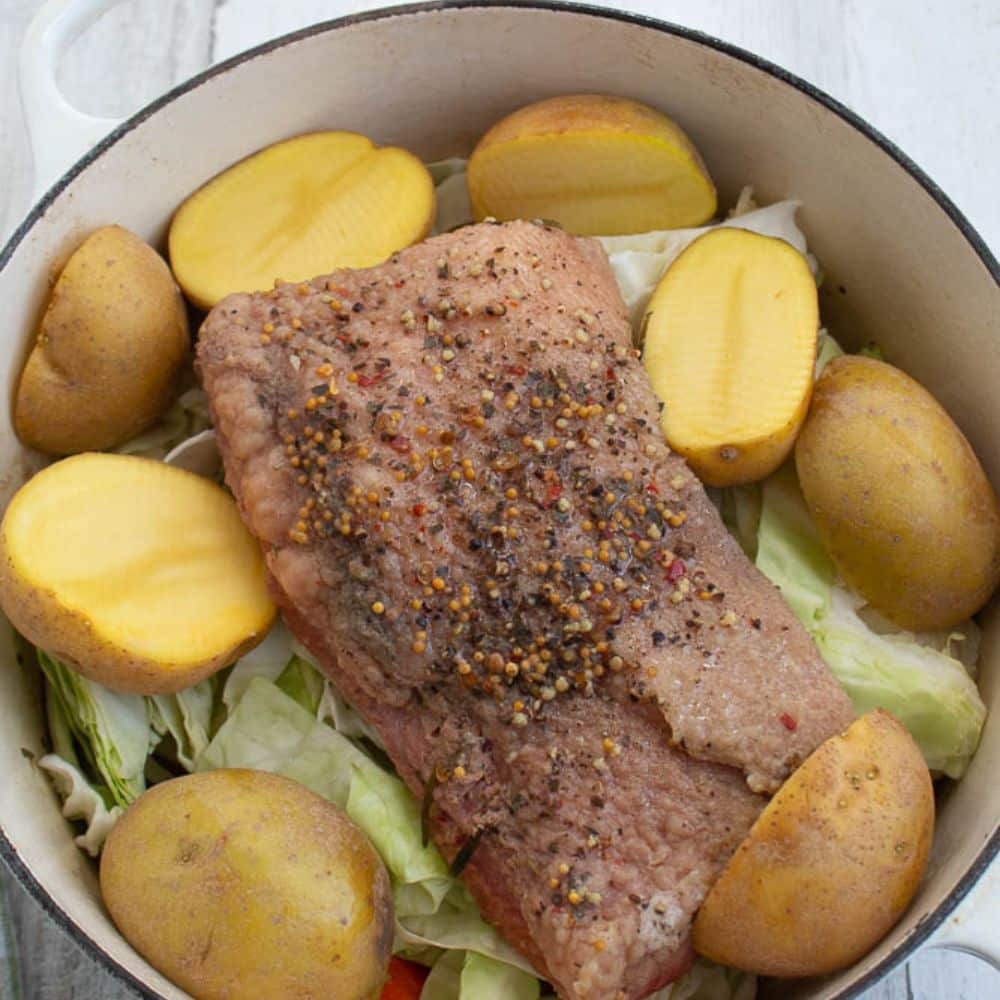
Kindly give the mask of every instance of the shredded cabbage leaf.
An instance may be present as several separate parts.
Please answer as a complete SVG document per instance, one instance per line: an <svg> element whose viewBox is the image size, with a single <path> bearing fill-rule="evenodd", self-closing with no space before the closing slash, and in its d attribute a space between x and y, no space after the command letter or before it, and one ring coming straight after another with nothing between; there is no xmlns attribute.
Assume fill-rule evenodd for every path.
<svg viewBox="0 0 1000 1000"><path fill-rule="evenodd" d="M538 979L519 970L476 953L456 951L446 953L434 965L421 993L420 1000L536 1000L540 994L540 984Z"/></svg>
<svg viewBox="0 0 1000 1000"><path fill-rule="evenodd" d="M152 747L159 739L146 698L112 692L83 677L54 657L38 649L37 658L45 677L45 706L52 751L38 760L39 765L49 776L62 802L64 817L82 825L83 831L75 837L75 843L93 857L98 856L109 832L124 810L145 788L145 768Z"/></svg>
<svg viewBox="0 0 1000 1000"><path fill-rule="evenodd" d="M48 773L62 802L62 813L66 818L83 824L84 831L74 838L76 845L94 857L98 856L109 832L124 810L120 805L108 806L109 796L106 789L102 790L84 776L73 743L72 733L59 699L46 679L46 714L53 751L39 759L39 766Z"/></svg>
<svg viewBox="0 0 1000 1000"><path fill-rule="evenodd" d="M533 975L474 951L466 952L460 977L458 996L462 1000L481 1000L535 1000L540 994L540 981Z"/></svg>
<svg viewBox="0 0 1000 1000"><path fill-rule="evenodd" d="M734 227L785 240L806 257L816 274L814 262L808 255L805 237L794 218L801 202L786 200L733 217L713 225L697 228L658 231L638 235L598 237L608 255L611 266L635 328L640 324L648 301L667 268L686 247L697 238L712 229L720 227Z"/></svg>
<svg viewBox="0 0 1000 1000"><path fill-rule="evenodd" d="M816 360L814 368L814 379L818 379L820 374L829 362L844 354L843 350L825 328L821 328L818 334L816 354Z"/></svg>
<svg viewBox="0 0 1000 1000"><path fill-rule="evenodd" d="M162 460L182 442L212 428L207 395L200 387L194 386L181 393L177 400L150 429L115 449L117 453Z"/></svg>
<svg viewBox="0 0 1000 1000"><path fill-rule="evenodd" d="M356 740L363 739L380 750L384 750L380 738L375 730L367 724L359 712L348 703L331 684L327 683L318 710L318 716L322 721L327 721L339 732L343 735ZM320 666L302 644L293 639L291 643L291 649L294 655L308 663L318 672L322 673Z"/></svg>
<svg viewBox="0 0 1000 1000"><path fill-rule="evenodd" d="M436 206L436 213L433 231L434 235L447 232L472 221L472 212L465 177L466 159L455 157L426 165L435 184Z"/></svg>
<svg viewBox="0 0 1000 1000"><path fill-rule="evenodd" d="M188 771L192 770L195 760L208 745L213 713L215 678L209 678L192 687L173 694L152 696L148 699L152 725L155 731L172 736L177 761Z"/></svg>
<svg viewBox="0 0 1000 1000"><path fill-rule="evenodd" d="M128 806L146 787L144 772L148 755L158 741L146 698L113 692L90 680L40 649L36 655L47 680L47 695L61 714L72 739L82 752L90 772L100 779L99 789L109 806Z"/></svg>
<svg viewBox="0 0 1000 1000"><path fill-rule="evenodd" d="M826 553L803 500L793 468L788 465L763 483L756 564L782 591L784 597L810 633L821 654L848 693L859 715L880 706L896 716L916 740L930 769L956 779L961 777L978 745L986 710L974 681L959 656L975 656L978 645L978 629L971 621L947 633L918 634L894 628L865 607L865 602L839 582L835 566Z"/></svg>
<svg viewBox="0 0 1000 1000"><path fill-rule="evenodd" d="M275 682L275 686L303 708L307 710L315 718L319 717L325 690L327 686L325 680L306 660L293 656Z"/></svg>
<svg viewBox="0 0 1000 1000"><path fill-rule="evenodd" d="M221 693L221 700L227 713L231 713L242 698L254 677L260 676L274 683L282 673L292 657L292 637L279 616L263 640L239 660L229 673Z"/></svg>
<svg viewBox="0 0 1000 1000"><path fill-rule="evenodd" d="M734 969L723 967L704 959L698 958L695 962L691 970L683 977L654 994L649 1000L754 1000L757 990L757 981L755 976Z"/></svg>

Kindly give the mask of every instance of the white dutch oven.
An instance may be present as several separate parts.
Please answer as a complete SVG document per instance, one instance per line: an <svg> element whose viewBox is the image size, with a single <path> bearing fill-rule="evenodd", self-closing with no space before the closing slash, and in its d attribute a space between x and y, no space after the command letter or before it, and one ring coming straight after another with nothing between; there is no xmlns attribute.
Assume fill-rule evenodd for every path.
<svg viewBox="0 0 1000 1000"><path fill-rule="evenodd" d="M44 301L52 272L92 228L114 221L161 245L170 216L185 196L218 171L266 144L310 129L345 128L410 148L428 160L466 151L493 120L528 101L567 91L602 91L627 95L663 108L685 128L702 151L726 205L749 182L763 201L793 196L803 200L802 223L825 271L822 307L827 325L848 345L873 339L942 401L971 440L996 485L1000 478L1000 267L955 206L903 154L847 110L800 80L742 51L699 34L648 19L569 5L462 0L375 12L322 24L270 43L213 68L164 96L98 142L41 198L0 256L0 301L5 303L0 381L5 393L0 438L0 499L6 499L30 466L9 425L9 395ZM928 940L994 957L1000 952L997 866L989 867L1000 847L1000 614L995 604L984 616L982 694L991 710L979 751L963 781L940 790L938 828L927 878L907 915L881 945L849 970L821 982L765 988L784 997L854 997ZM25 886L82 945L144 997L183 997L121 939L101 906L94 867L75 846L46 777L32 764L46 740L36 673L19 665L7 632L0 639L0 854ZM55 61L74 38L116 0L51 0L31 28L22 62L22 84L39 175L47 183L88 147L118 123L83 117L68 105L55 86ZM979 881L958 922L952 911Z"/></svg>

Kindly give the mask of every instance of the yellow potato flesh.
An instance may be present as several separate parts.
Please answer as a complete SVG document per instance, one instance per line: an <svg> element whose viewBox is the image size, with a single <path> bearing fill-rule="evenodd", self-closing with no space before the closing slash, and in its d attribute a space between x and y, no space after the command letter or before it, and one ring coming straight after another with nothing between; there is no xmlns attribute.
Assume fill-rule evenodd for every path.
<svg viewBox="0 0 1000 1000"><path fill-rule="evenodd" d="M695 240L669 267L650 300L645 317L644 363L656 394L663 403L662 426L670 446L685 457L702 480L716 487L760 480L776 469L788 454L807 411L812 386L818 324L818 303L815 283L803 256L786 242L735 228L719 228Z"/></svg>
<svg viewBox="0 0 1000 1000"><path fill-rule="evenodd" d="M795 461L804 497L827 549L848 583L888 618L907 629L920 631L951 628L981 609L1000 582L1000 504L973 449L941 405L920 384L893 366L871 358L846 355L831 362L818 380L808 416L796 445Z"/></svg>
<svg viewBox="0 0 1000 1000"><path fill-rule="evenodd" d="M468 163L467 180L473 212L477 220L491 215L501 220L543 218L556 221L568 231L582 235L612 235L697 225L714 215L716 204L715 189L698 153L682 130L665 115L635 101L600 95L570 95L539 102L520 109L493 126L478 144Z"/></svg>
<svg viewBox="0 0 1000 1000"><path fill-rule="evenodd" d="M174 274L187 296L203 309L211 307L231 292L269 290L276 280L300 281L344 267L361 268L379 264L394 252L425 237L433 221L435 201L433 183L425 166L409 152L395 147L377 148L367 137L347 132L311 133L265 148L215 177L182 204L171 224L168 249Z"/></svg>
<svg viewBox="0 0 1000 1000"><path fill-rule="evenodd" d="M934 802L931 778L918 748L904 728L890 714L878 709L859 718L841 735L825 741L786 782L764 810L706 898L694 923L694 946L699 953L722 964L769 976L800 977L824 974L851 964L873 947L897 921L913 897L925 869L934 827Z"/></svg>
<svg viewBox="0 0 1000 1000"><path fill-rule="evenodd" d="M185 777L155 786L134 803L110 833L99 871L103 898L120 932L149 962L198 1000L325 998L340 1000L372 1000L379 996L390 954L393 927L390 883L378 855L362 833L337 807L290 779L257 771L219 770Z"/></svg>
<svg viewBox="0 0 1000 1000"><path fill-rule="evenodd" d="M264 636L276 612L267 594L263 561L257 544L243 525L232 497L212 482L173 467L141 458L93 453L68 458L43 470L16 493L0 526L0 603L13 624L35 644L77 667L84 674L112 689L145 693L171 692L186 687L229 663Z"/></svg>

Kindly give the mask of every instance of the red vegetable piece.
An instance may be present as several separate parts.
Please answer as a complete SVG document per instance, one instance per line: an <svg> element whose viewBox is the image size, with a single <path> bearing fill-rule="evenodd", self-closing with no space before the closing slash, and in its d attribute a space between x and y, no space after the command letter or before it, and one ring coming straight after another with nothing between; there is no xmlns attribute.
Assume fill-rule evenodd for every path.
<svg viewBox="0 0 1000 1000"><path fill-rule="evenodd" d="M389 970L389 978L383 990L380 1000L418 1000L424 983L428 975L428 969L421 965L394 957L390 959Z"/></svg>

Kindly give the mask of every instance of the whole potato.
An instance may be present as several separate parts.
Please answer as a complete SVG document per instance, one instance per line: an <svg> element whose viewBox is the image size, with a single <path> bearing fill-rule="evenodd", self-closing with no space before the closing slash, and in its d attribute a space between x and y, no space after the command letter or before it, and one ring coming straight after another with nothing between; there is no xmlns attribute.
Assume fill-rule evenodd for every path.
<svg viewBox="0 0 1000 1000"><path fill-rule="evenodd" d="M17 388L14 409L15 430L26 445L56 455L112 448L144 431L169 406L190 347L186 308L165 261L149 246L125 228L112 225L96 230L71 256L55 284Z"/></svg>
<svg viewBox="0 0 1000 1000"><path fill-rule="evenodd" d="M859 718L842 735L826 740L782 786L755 823L703 903L694 923L694 949L716 962L764 975L798 977L824 974L849 965L873 947L899 919L915 893L925 869L933 833L934 807L932 783L921 753L903 726L884 710L875 710Z"/></svg>
<svg viewBox="0 0 1000 1000"><path fill-rule="evenodd" d="M942 407L916 381L889 364L868 357L844 356L828 364L815 387L810 411L796 444L795 459L803 494L827 548L848 584L892 621L911 630L948 629L978 611L996 588L1000 575L1000 514L997 497L970 445Z"/></svg>
<svg viewBox="0 0 1000 1000"><path fill-rule="evenodd" d="M110 833L101 859L100 880L104 900L120 932L148 961L197 1000L290 1000L294 998L361 1000L378 997L385 978L393 937L393 912L388 876L374 848L339 808L292 780L256 770L219 770L179 778L153 787L133 804Z"/></svg>

